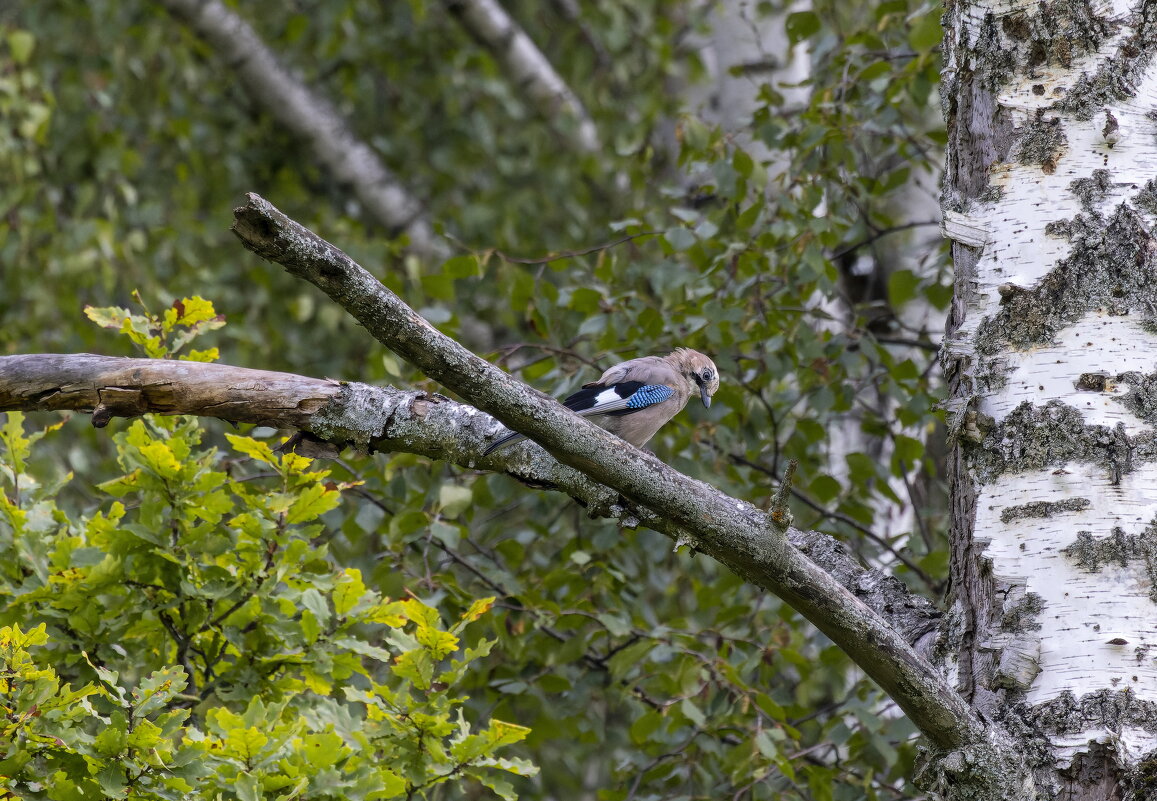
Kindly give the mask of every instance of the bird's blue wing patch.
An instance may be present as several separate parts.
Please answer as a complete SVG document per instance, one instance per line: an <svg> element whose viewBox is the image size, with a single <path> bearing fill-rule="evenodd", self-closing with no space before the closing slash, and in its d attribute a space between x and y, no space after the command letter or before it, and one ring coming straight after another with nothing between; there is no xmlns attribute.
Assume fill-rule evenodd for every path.
<svg viewBox="0 0 1157 801"><path fill-rule="evenodd" d="M563 404L582 416L605 415L621 416L636 412L662 402L673 396L675 391L665 385L644 385L640 381L617 383L609 386L598 385L587 387L567 398Z"/></svg>
<svg viewBox="0 0 1157 801"><path fill-rule="evenodd" d="M625 401L633 395L635 391L644 385L640 382L623 382L612 386L598 385L588 386L569 396L562 402L566 407L580 414L599 414L600 410L610 405L616 408L624 408Z"/></svg>
<svg viewBox="0 0 1157 801"><path fill-rule="evenodd" d="M626 408L632 410L642 409L666 401L676 393L670 387L663 385L645 385L636 390L627 400Z"/></svg>
<svg viewBox="0 0 1157 801"><path fill-rule="evenodd" d="M625 381L605 387L597 384L592 387L585 387L561 402L571 411L584 416L594 416L594 414L612 414L616 417L637 412L664 401L675 394L675 390L660 384L645 384L639 381Z"/></svg>

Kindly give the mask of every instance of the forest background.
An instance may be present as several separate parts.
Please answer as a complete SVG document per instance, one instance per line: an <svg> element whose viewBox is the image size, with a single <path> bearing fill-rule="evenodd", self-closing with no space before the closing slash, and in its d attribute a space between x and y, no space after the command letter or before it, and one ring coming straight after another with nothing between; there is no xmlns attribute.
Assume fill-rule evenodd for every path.
<svg viewBox="0 0 1157 801"><path fill-rule="evenodd" d="M939 481L936 354L950 283L934 194L944 138L939 110L939 6L927 3L708 4L671 2L509 3L505 6L578 100L566 109L538 101L466 19L460 4L336 2L230 6L280 60L340 114L420 206L435 243L419 253L406 226L384 226L310 143L281 122L174 3L47 2L0 7L0 271L0 354L73 351L136 356L129 340L86 320L84 308L122 307L159 317L176 299L206 297L228 323L196 340L230 364L439 391L307 286L243 250L227 228L244 192L255 191L350 254L444 332L550 394L565 394L617 360L688 345L713 355L724 380L711 410L691 408L651 444L669 465L762 506L777 489L788 460L799 461L792 504L798 525L838 535L858 555L935 600L947 575L945 489ZM401 453L304 466L234 436L276 437L213 423L114 424L98 432L81 416L38 442L24 464L21 420L8 418L0 624L46 629L14 650L31 654L25 670L56 670L55 744L30 747L0 775L54 768L18 791L70 799L94 782L104 793L188 797L180 782L241 797L487 796L491 789L525 798L904 798L915 749L912 727L835 647L778 600L653 532L591 519L564 496ZM221 569L222 542L189 547L210 517L247 514L280 537L275 555ZM398 704L396 681L449 741L440 763L411 734L373 730L371 707ZM475 650L449 682L387 668L400 653L437 663L460 638ZM183 531L183 540L148 543L158 560L200 573L183 584L102 526L139 539L158 519ZM763 47L733 64L721 19ZM148 458L163 440L187 443L184 465ZM724 99L736 91L751 99L739 125ZM135 470L154 471L154 486L116 483ZM486 741L465 739L458 708ZM177 478L189 493L178 501L163 489ZM92 691L70 700L58 682ZM215 764L213 787L196 770Z"/></svg>

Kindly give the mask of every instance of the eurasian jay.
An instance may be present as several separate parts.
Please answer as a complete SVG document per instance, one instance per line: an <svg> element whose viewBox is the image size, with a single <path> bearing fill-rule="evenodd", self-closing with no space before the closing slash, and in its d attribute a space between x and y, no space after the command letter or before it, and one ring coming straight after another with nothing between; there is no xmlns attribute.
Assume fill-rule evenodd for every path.
<svg viewBox="0 0 1157 801"><path fill-rule="evenodd" d="M583 385L582 389L566 398L562 404L579 415L594 418L593 422L637 447L641 447L667 422L682 410L693 394L698 394L706 408L710 406L712 397L719 387L718 371L710 358L694 350L679 348L665 356L647 356L626 361L607 369L597 381ZM484 456L509 444L525 439L524 435L512 432L488 446Z"/></svg>

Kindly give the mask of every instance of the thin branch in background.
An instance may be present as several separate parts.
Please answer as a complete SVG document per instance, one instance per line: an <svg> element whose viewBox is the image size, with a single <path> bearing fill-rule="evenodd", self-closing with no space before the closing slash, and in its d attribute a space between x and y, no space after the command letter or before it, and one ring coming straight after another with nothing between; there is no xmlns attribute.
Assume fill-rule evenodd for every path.
<svg viewBox="0 0 1157 801"><path fill-rule="evenodd" d="M936 226L941 225L939 220L925 221L912 222L878 230L871 235L830 255L829 259L833 261L841 258L874 243L880 239L892 234L919 227Z"/></svg>
<svg viewBox="0 0 1157 801"><path fill-rule="evenodd" d="M663 231L643 231L625 235L604 243L577 250L564 251L539 257L522 257L512 256L501 251L493 249L480 251L480 256L494 255L507 262L531 265L543 265L563 259L583 256L610 249L630 241L644 237L660 235ZM469 252L475 251L461 242L454 242L458 247Z"/></svg>
<svg viewBox="0 0 1157 801"><path fill-rule="evenodd" d="M351 487L345 491L369 502L381 510L386 516L393 516L394 512L372 493L366 491L360 487ZM350 474L357 475L355 471Z"/></svg>
<svg viewBox="0 0 1157 801"><path fill-rule="evenodd" d="M737 383L755 397L758 402L763 406L771 426L771 435L768 439L772 442L772 465L769 472L773 476L778 476L778 472L780 457L779 434L779 423L773 406L763 395L761 391L741 379L737 379Z"/></svg>
<svg viewBox="0 0 1157 801"><path fill-rule="evenodd" d="M375 150L358 136L329 100L308 86L287 68L247 21L219 0L160 0L160 4L184 23L213 50L221 62L225 64L258 107L308 145L320 164L340 183L349 187L374 221L391 232L409 237L409 251L423 258L439 262L448 256L448 248L435 234L421 202L404 186L402 180L384 165ZM374 116L378 127L389 124L378 108Z"/></svg>
<svg viewBox="0 0 1157 801"><path fill-rule="evenodd" d="M914 487L908 476L908 471L905 460L900 459L899 463L901 475L907 490L919 531L928 553L931 553L935 548L931 535L916 499Z"/></svg>
<svg viewBox="0 0 1157 801"><path fill-rule="evenodd" d="M849 516L833 510L829 510L803 493L797 490L792 490L793 496L817 512L820 516L835 520L851 527L863 534L882 548L907 567L926 587L932 593L939 594L939 584L910 558L881 536Z"/></svg>
<svg viewBox="0 0 1157 801"><path fill-rule="evenodd" d="M450 12L476 40L486 48L508 75L510 84L526 95L530 104L545 119L570 140L575 147L586 153L596 153L600 148L598 129L577 94L569 87L530 37L496 0L448 0L446 5Z"/></svg>
<svg viewBox="0 0 1157 801"><path fill-rule="evenodd" d="M831 519L849 526L870 539L913 572L931 592L938 593L939 584L914 562L881 536L849 516L840 512L828 509L799 490L792 488L791 495L819 514L821 518ZM760 472L779 482L780 478L776 472L739 454L730 453L713 443L712 447L735 463Z"/></svg>
<svg viewBox="0 0 1157 801"><path fill-rule="evenodd" d="M515 343L499 348L497 360L498 364L504 364L517 352L522 349L535 349L562 356L581 362L595 369L599 369L597 362L573 350L569 347L560 347L537 343ZM534 359L534 360L518 365L519 368L523 368L542 359Z"/></svg>
<svg viewBox="0 0 1157 801"><path fill-rule="evenodd" d="M444 552L449 559L472 574L486 585L490 590L503 599L507 608L537 618L535 610L523 605L514 594L498 583L489 578L436 536L430 536L430 543ZM659 711L663 710L663 704L653 699L638 685L633 685L624 679L619 679L619 684L627 688L642 701L653 710ZM584 650L582 661L588 666L606 673L610 672L606 657ZM549 626L539 621L539 630L558 642L565 643L568 637ZM419 543L413 542L411 546L417 548Z"/></svg>
<svg viewBox="0 0 1157 801"><path fill-rule="evenodd" d="M877 342L882 344L913 347L929 351L933 353L938 353L941 347L933 342L924 340L904 338L900 337L889 337L876 335L872 338Z"/></svg>
<svg viewBox="0 0 1157 801"><path fill-rule="evenodd" d="M635 799L643 778L648 772L666 760L680 757L699 735L703 733L702 729L696 728L681 746L672 751L654 757L649 763L638 770L636 777L627 796L626 801L631 801Z"/></svg>

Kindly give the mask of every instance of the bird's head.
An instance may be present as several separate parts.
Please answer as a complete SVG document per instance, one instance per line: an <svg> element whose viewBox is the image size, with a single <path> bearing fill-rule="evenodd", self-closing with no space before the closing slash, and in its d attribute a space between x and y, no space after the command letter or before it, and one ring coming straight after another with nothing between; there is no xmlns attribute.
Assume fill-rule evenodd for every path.
<svg viewBox="0 0 1157 801"><path fill-rule="evenodd" d="M719 373L713 361L708 357L697 351L684 348L679 348L667 357L677 365L681 373L693 382L698 389L702 401L705 407L710 407L712 397L719 387Z"/></svg>

